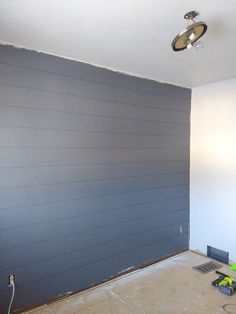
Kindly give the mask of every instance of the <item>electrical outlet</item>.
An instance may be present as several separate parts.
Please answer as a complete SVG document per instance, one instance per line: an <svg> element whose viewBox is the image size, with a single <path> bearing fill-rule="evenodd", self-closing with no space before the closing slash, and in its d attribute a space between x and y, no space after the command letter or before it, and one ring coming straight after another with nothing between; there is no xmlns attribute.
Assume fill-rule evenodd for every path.
<svg viewBox="0 0 236 314"><path fill-rule="evenodd" d="M11 285L15 284L15 274L10 274L8 277L8 282L9 286L13 286Z"/></svg>
<svg viewBox="0 0 236 314"><path fill-rule="evenodd" d="M179 228L179 234L182 234L183 230L182 225L180 225Z"/></svg>

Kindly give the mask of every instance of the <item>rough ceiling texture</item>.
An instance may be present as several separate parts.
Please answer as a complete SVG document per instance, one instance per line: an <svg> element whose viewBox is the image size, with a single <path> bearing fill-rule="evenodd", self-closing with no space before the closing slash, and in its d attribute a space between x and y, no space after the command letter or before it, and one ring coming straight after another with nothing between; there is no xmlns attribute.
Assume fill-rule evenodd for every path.
<svg viewBox="0 0 236 314"><path fill-rule="evenodd" d="M235 0L181 0L177 1L169 0L121 0L117 1L105 0L52 0L48 1L36 0L1 0L0 21L0 41L48 53L82 61L134 75L188 87L192 87L230 78L236 77L236 21L235 17L236 9ZM174 36L186 26L186 22L183 18L184 13L193 9L201 13L199 20L204 20L208 25L209 29L203 39L205 48L199 51L194 49L176 53L171 50L170 45Z"/></svg>

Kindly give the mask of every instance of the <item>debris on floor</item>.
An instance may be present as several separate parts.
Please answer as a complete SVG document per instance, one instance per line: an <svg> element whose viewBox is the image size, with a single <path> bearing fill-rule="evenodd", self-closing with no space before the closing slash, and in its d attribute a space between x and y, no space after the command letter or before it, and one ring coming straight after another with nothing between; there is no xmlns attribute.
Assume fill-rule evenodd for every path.
<svg viewBox="0 0 236 314"><path fill-rule="evenodd" d="M209 258L191 251L188 251L145 268L141 270L138 270L95 287L81 293L79 293L49 305L45 305L26 313L29 314L132 314L204 314L213 314L236 313L236 306L230 304L236 304L236 294L230 297L211 286L211 282L216 279L216 275L213 271L203 275L197 271L192 270L192 266L202 264L208 262ZM230 269L229 265L222 264L222 271L229 275L230 277L234 277L234 272Z"/></svg>

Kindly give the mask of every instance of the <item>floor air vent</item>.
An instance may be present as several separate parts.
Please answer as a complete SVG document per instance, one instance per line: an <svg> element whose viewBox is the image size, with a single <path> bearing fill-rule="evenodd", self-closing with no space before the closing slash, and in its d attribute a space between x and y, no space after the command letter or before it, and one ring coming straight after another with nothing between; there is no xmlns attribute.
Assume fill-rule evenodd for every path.
<svg viewBox="0 0 236 314"><path fill-rule="evenodd" d="M211 261L206 263L205 263L198 266L193 267L193 269L194 269L204 274L205 274L212 271L216 270L222 267L222 265L213 261Z"/></svg>

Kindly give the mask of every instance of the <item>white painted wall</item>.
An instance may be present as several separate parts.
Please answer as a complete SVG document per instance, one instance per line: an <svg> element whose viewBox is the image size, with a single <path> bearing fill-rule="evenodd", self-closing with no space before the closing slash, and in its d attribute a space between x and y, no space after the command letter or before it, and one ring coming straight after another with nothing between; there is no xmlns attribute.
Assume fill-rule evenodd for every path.
<svg viewBox="0 0 236 314"><path fill-rule="evenodd" d="M191 248L200 250L206 253L206 248L207 244L230 252L230 259L236 261L236 78L220 82L200 87L194 88L192 94L191 131L191 155L190 178L190 222L191 226L190 245Z"/></svg>

